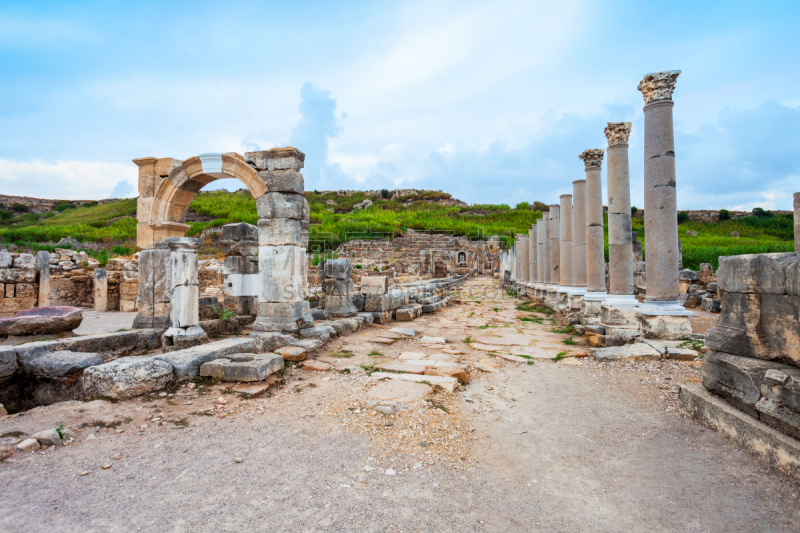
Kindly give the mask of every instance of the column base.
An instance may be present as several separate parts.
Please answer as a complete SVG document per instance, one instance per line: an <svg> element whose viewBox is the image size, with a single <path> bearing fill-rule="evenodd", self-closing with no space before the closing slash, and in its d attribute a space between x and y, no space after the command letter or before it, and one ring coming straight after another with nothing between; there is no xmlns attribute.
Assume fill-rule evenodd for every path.
<svg viewBox="0 0 800 533"><path fill-rule="evenodd" d="M646 301L635 310L638 314L654 316L694 316L694 313L681 306L678 300L674 301Z"/></svg>
<svg viewBox="0 0 800 533"><path fill-rule="evenodd" d="M586 287L572 287L568 297L570 311L580 311L582 304L583 297L586 293Z"/></svg>
<svg viewBox="0 0 800 533"><path fill-rule="evenodd" d="M253 331L284 332L295 332L302 328L312 327L315 323L310 311L310 306L308 300L303 302L279 303L281 302L260 303L258 307L258 316L256 320L253 324Z"/></svg>
<svg viewBox="0 0 800 533"><path fill-rule="evenodd" d="M604 301L607 296L606 292L587 292L583 296L581 304L581 313L586 316L591 317L597 317L601 315L601 307Z"/></svg>
<svg viewBox="0 0 800 533"><path fill-rule="evenodd" d="M208 343L208 337L204 330L200 327L196 325L185 328L175 327L170 327L162 336L162 352L165 353L188 348L199 345Z"/></svg>
<svg viewBox="0 0 800 533"><path fill-rule="evenodd" d="M573 288L569 286L560 286L556 292L556 306L557 310L562 311L568 311L570 306L569 297Z"/></svg>

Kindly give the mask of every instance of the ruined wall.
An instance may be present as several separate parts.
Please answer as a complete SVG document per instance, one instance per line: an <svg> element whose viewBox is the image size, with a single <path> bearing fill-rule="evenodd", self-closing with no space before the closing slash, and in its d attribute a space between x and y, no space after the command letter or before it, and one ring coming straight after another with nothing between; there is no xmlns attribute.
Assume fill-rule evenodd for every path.
<svg viewBox="0 0 800 533"><path fill-rule="evenodd" d="M0 253L0 316L11 316L20 311L32 308L36 305L38 294L38 287L33 254L10 253L2 249Z"/></svg>

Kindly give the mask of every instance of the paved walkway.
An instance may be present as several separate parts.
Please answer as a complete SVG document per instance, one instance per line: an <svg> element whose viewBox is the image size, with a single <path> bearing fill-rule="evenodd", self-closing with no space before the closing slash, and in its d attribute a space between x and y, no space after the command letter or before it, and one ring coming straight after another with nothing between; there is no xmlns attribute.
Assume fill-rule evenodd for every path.
<svg viewBox="0 0 800 533"><path fill-rule="evenodd" d="M368 377L357 373L287 371L285 385L263 398L246 399L224 394L224 387L181 389L166 397L155 396L116 403L98 401L51 406L0 422L0 435L10 431L32 432L62 421L69 427L118 422L122 433L85 426L70 447L17 457L16 462L0 464L2 495L0 531L142 531L155 532L198 531L667 531L708 532L797 531L800 487L768 469L729 442L676 412L672 381L697 378L693 363L598 364L586 359L567 358L558 362L537 358L532 365L505 363L493 374L470 371L471 382L464 392L437 396L450 410L425 409L426 423L415 422L416 408L403 412L390 427L356 401L369 384ZM421 333L448 338L448 346L464 348L464 361L471 365L487 354L461 342L467 336L488 337L498 344L533 333L539 337L529 347L562 352L547 320L504 322L516 313L514 300L473 296L472 300L408 324ZM421 350L418 340L399 340L387 347L370 345L367 332L336 340L321 357L339 368L375 361L374 350L391 359L401 351ZM433 417L468 431L469 451L454 463L432 458ZM464 436L442 429L437 438L443 444ZM482 289L496 282L478 278L469 285ZM413 448L392 447L410 434ZM364 429L356 421L376 419L380 422ZM340 358L345 348L354 350L352 357Z"/></svg>

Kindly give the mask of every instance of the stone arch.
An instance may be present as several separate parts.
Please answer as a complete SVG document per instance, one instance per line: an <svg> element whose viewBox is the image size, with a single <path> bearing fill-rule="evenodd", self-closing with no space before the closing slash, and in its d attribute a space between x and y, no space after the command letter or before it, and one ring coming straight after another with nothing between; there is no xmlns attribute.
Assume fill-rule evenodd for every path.
<svg viewBox="0 0 800 533"><path fill-rule="evenodd" d="M185 221L188 207L196 194L207 184L219 179L234 178L243 182L255 199L268 192L265 183L259 178L258 173L240 154L231 152L226 154L216 153L201 154L182 161L171 158L157 158L151 157L132 160L139 168L139 196L137 206L137 245L143 249L153 248L156 242L168 237L183 237L190 227Z"/></svg>

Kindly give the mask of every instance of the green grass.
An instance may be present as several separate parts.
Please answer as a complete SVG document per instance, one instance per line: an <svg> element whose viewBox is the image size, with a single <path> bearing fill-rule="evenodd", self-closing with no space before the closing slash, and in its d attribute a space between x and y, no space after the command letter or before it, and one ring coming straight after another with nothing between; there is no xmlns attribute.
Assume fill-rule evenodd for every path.
<svg viewBox="0 0 800 533"><path fill-rule="evenodd" d="M560 351L556 356L552 358L552 361L557 362L563 359L564 359L567 354L567 352L565 351Z"/></svg>
<svg viewBox="0 0 800 533"><path fill-rule="evenodd" d="M383 239L402 235L407 229L439 231L481 239L496 234L507 245L513 245L515 233L525 231L541 218L542 211L510 207L506 205L476 205L465 207L447 207L427 202L451 196L446 193L430 191L394 200L371 197L360 191L349 196L335 192L305 192L310 209L310 248L315 254L315 262L323 258L319 251L332 249L348 239ZM72 237L81 242L105 243L109 247L116 245L135 251L136 225L136 199L127 199L100 205L89 205L68 209L59 214L12 213L13 218L0 220L0 247L12 243L20 247L45 249L64 237ZM679 225L679 234L682 246L684 267L698 271L700 263L711 263L716 271L719 256L793 251L793 220L791 215L753 216L713 223L687 221ZM189 208L190 212L213 219L205 222L191 222L187 236L198 236L203 230L234 222L258 223L254 198L247 192L210 191L197 193ZM634 218L632 224L646 252L643 220ZM368 197L374 204L367 209L352 211L352 206ZM402 201L412 199L418 202L404 206ZM699 235L685 235L688 230L696 231ZM738 232L741 237L730 237L732 231ZM606 225L606 259L608 253Z"/></svg>

